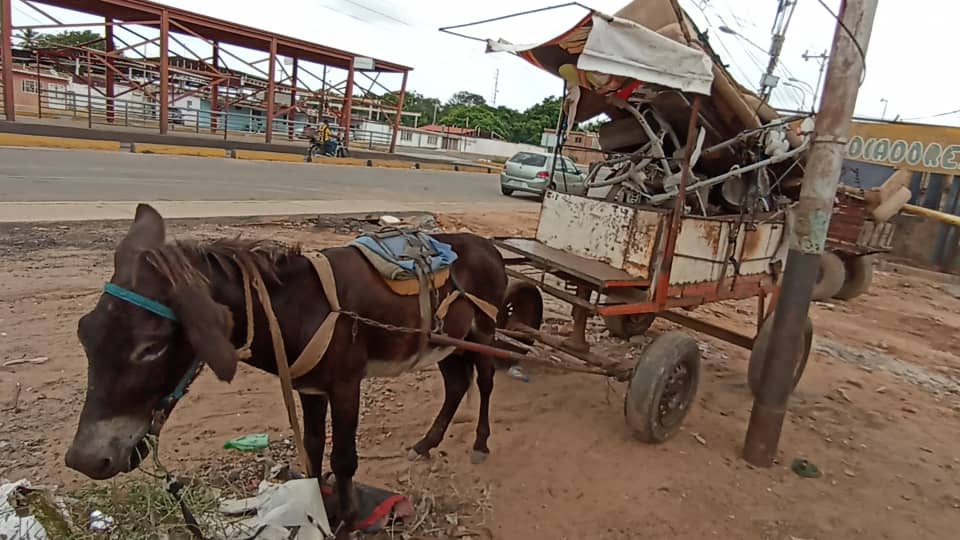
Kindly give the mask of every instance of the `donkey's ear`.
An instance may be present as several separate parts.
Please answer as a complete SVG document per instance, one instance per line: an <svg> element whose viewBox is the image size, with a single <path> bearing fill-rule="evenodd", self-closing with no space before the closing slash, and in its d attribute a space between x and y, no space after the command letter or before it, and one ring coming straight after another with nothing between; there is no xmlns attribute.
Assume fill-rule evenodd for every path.
<svg viewBox="0 0 960 540"><path fill-rule="evenodd" d="M117 273L131 272L136 263L136 259L141 252L162 246L165 241L165 225L162 216L151 206L144 204L139 204L136 211L134 221L125 237L119 243L116 251L115 262Z"/></svg>
<svg viewBox="0 0 960 540"><path fill-rule="evenodd" d="M232 316L228 308L214 301L205 285L195 284L178 287L174 292L172 298L172 306L182 324L195 355L210 367L220 380L230 382L235 375L239 359L236 351L230 340L233 324Z"/></svg>
<svg viewBox="0 0 960 540"><path fill-rule="evenodd" d="M151 249L163 244L165 240L165 224L163 219L159 212L149 205L140 203L137 207L133 224L122 242L139 249Z"/></svg>

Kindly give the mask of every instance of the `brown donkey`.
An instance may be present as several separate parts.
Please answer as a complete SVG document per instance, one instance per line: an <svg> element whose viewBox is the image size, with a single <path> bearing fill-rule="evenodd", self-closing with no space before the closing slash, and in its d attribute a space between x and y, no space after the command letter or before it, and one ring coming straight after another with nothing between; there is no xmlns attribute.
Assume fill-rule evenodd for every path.
<svg viewBox="0 0 960 540"><path fill-rule="evenodd" d="M88 358L88 387L75 438L66 456L66 465L94 479L106 479L135 468L147 453L146 434L158 435L164 420L204 363L223 381L233 380L240 359L268 373L279 373L266 310L249 288L249 275L262 276L286 351L294 358L302 352L332 310L312 261L295 249L262 242L223 240L206 244L166 243L164 219L150 206L139 205L131 228L116 248L114 273L96 307L79 321L78 333ZM336 279L336 292L343 315L337 318L326 352L310 371L292 381L304 413L304 442L312 475L321 475L328 401L331 409L333 444L330 464L336 480L343 534L351 528L357 512L352 479L357 468L356 440L361 380L367 375L391 375L438 361L445 388L444 405L427 433L412 449L422 457L439 444L471 381L474 368L480 393L480 410L473 456L477 463L488 455L489 405L495 368L489 356L432 346L421 352L418 334L391 331L360 321L358 317L407 328L419 328L421 321L417 296L397 296L355 247L338 247L322 251ZM485 344L492 344L496 324L477 305L501 306L507 283L503 260L490 241L471 234L443 234L434 238L453 247L458 255L448 280L437 292L438 299L458 290L463 293L449 307L441 325L444 335Z"/></svg>

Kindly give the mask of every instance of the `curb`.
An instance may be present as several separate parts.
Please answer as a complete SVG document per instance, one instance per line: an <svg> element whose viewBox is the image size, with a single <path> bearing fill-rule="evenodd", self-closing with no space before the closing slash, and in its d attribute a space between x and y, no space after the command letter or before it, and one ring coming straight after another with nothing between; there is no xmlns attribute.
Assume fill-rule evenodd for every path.
<svg viewBox="0 0 960 540"><path fill-rule="evenodd" d="M280 152L160 144L146 143L121 143L116 141L79 139L60 137L0 133L0 146L68 149L125 152L148 154L279 162L302 163L306 165L303 155ZM502 169L492 166L461 164L440 164L401 160L316 157L312 162L325 165L373 167L377 168L410 169L433 171L499 174Z"/></svg>

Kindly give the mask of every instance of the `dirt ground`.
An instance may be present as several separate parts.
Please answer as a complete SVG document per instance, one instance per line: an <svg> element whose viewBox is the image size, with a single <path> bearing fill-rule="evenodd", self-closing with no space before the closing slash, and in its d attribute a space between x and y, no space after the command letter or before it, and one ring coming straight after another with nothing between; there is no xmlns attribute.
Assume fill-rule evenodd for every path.
<svg viewBox="0 0 960 540"><path fill-rule="evenodd" d="M475 422L475 394L430 462L409 463L404 450L425 432L443 399L439 374L424 372L365 383L359 480L417 496L420 509L433 515L410 536L516 539L735 538L753 539L952 538L960 526L960 297L958 287L881 271L870 293L850 302L814 305L815 349L805 376L790 402L778 465L766 470L751 468L739 457L752 402L746 383L746 351L700 335L704 361L698 401L677 437L657 447L634 441L623 421L624 384L590 375L560 373L530 367L528 384L498 373L492 408L491 458L477 467L469 462ZM87 481L61 465L83 400L86 361L75 335L77 319L93 306L112 269L112 247L127 226L121 222L2 227L0 237L0 477L70 487ZM221 384L205 371L165 428L162 455L168 467L193 471L239 458L221 445L237 435L265 431L277 442L289 437L277 380L245 368L232 385ZM292 223L171 223L169 232L176 237L252 236L276 238L318 247L341 243L353 236L350 224L329 221ZM442 216L439 223L448 230L469 229L484 235L531 234L536 214ZM692 313L748 333L754 318L755 301L706 306ZM645 340L630 343L609 337L597 319L590 324L595 352L634 363ZM546 325L561 333L570 331L566 308L549 301ZM824 472L819 479L800 478L788 468L795 457L809 458ZM650 336L674 329L670 323L657 321Z"/></svg>

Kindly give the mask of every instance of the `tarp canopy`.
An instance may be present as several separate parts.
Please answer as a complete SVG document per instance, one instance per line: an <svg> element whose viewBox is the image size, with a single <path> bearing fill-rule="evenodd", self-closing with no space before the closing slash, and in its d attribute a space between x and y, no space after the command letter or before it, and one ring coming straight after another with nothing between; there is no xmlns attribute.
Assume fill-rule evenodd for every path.
<svg viewBox="0 0 960 540"><path fill-rule="evenodd" d="M488 40L487 52L512 52L539 67L565 78L574 67L581 86L602 95L628 93L642 84L654 84L687 92L709 95L713 77L713 64L709 56L702 51L674 41L630 20L607 15L594 11L561 35L545 43L534 45L516 45L501 41Z"/></svg>

